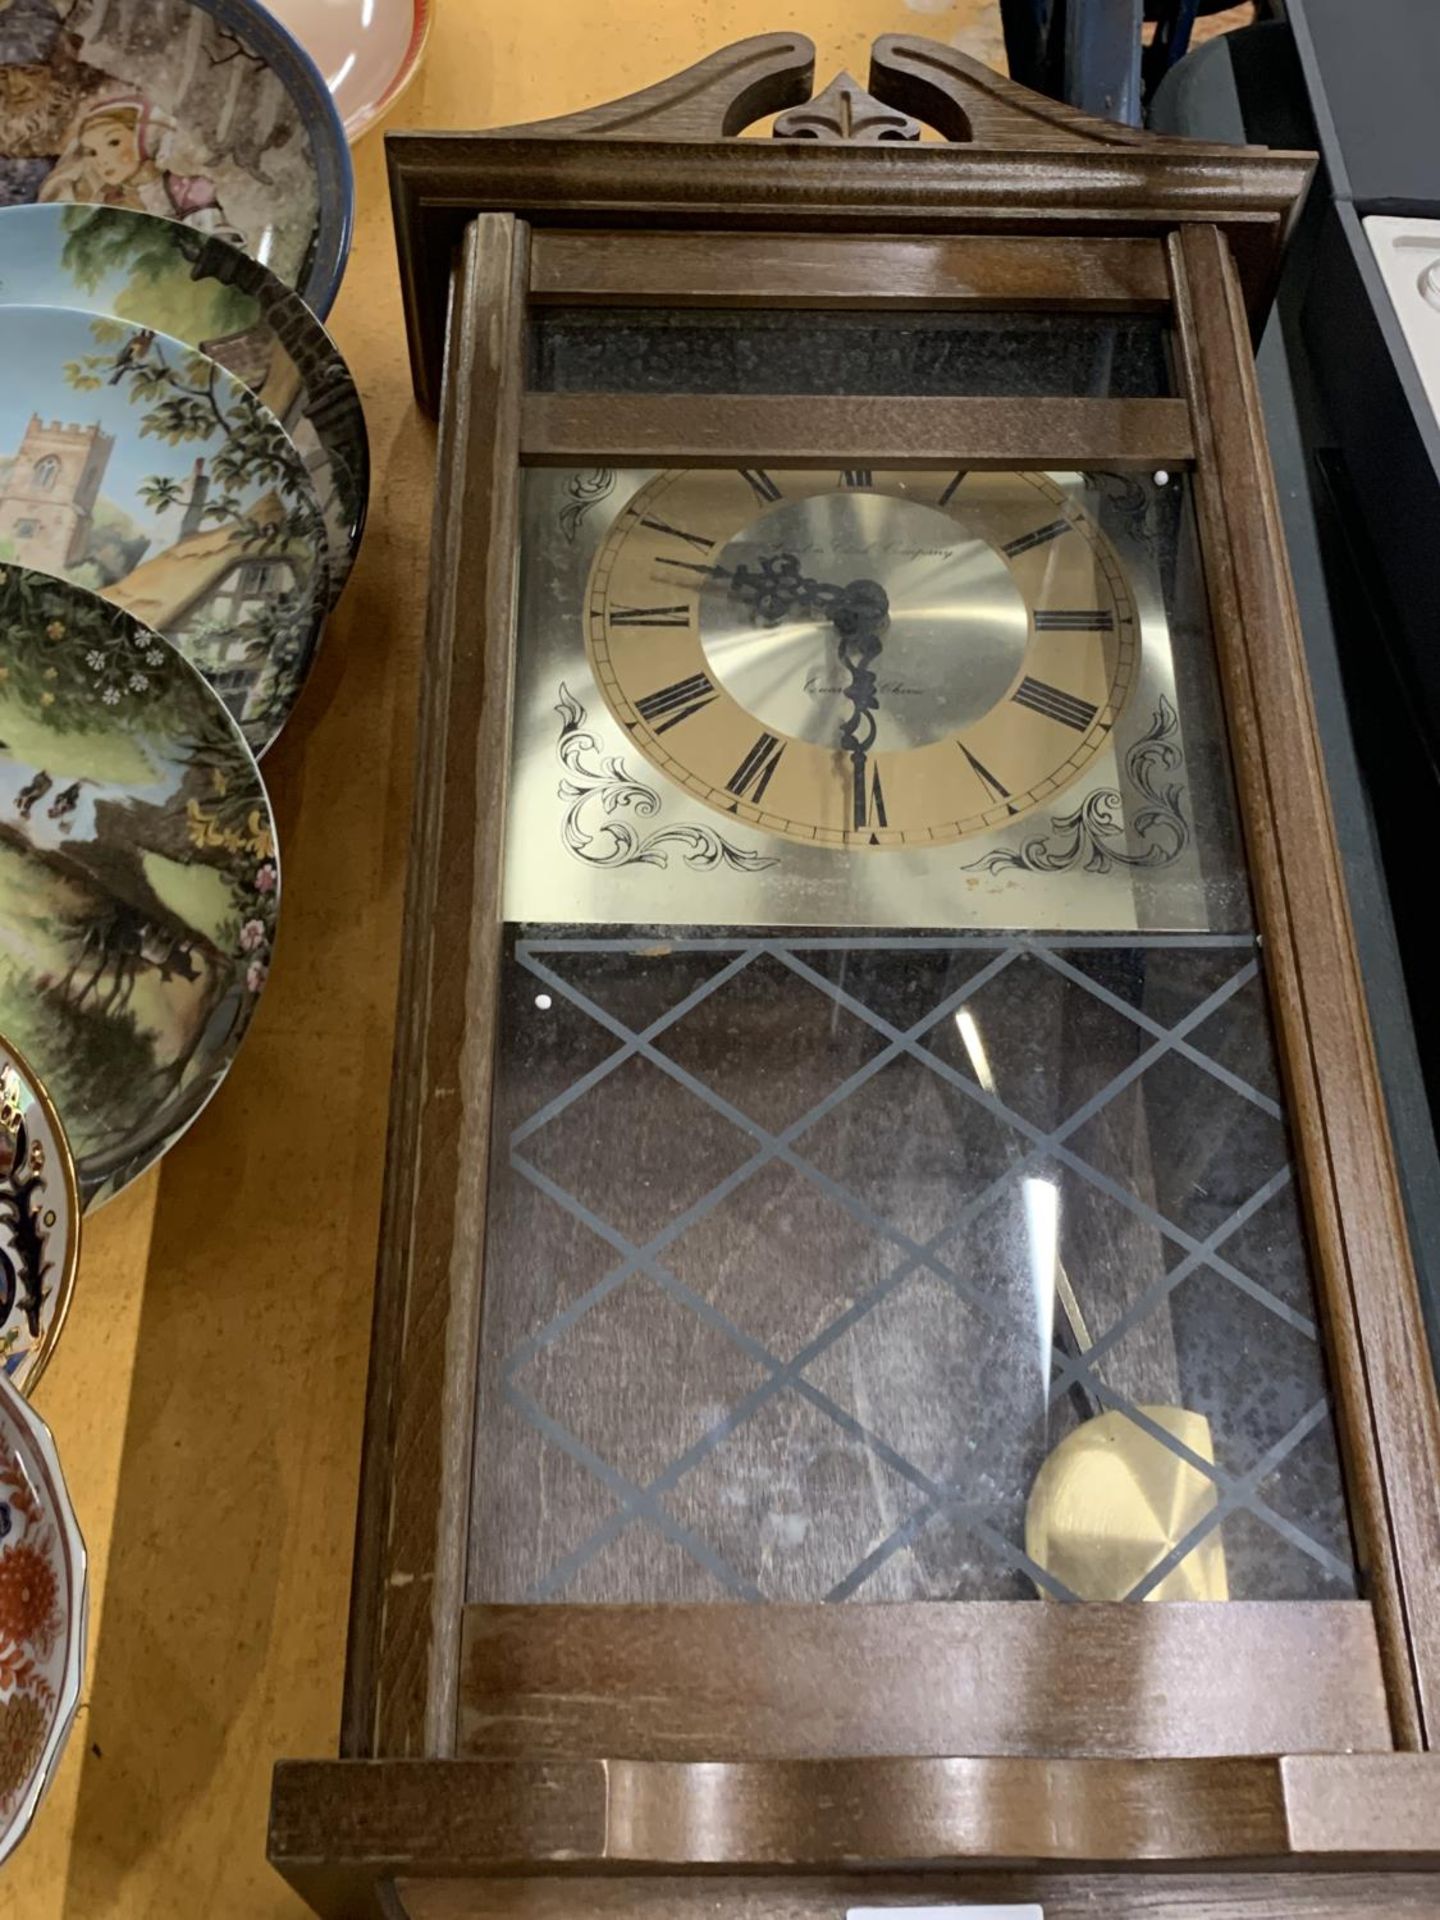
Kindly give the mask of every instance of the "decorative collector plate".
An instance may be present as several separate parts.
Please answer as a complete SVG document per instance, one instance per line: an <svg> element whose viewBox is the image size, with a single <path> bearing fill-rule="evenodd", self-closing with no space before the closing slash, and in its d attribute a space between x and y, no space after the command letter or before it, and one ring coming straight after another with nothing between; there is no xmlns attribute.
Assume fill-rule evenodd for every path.
<svg viewBox="0 0 1440 1920"><path fill-rule="evenodd" d="M86 1553L49 1430L11 1385L0 1378L0 1865L22 1839L51 1781L78 1708L84 1673L88 1592Z"/></svg>
<svg viewBox="0 0 1440 1920"><path fill-rule="evenodd" d="M0 208L0 304L77 308L162 332L204 352L250 388L291 435L305 463L325 518L331 606L350 574L363 527L369 484L368 442L358 392L340 353L302 299L265 268L220 238L172 221L122 208L60 205Z"/></svg>
<svg viewBox="0 0 1440 1920"><path fill-rule="evenodd" d="M65 1123L86 1207L112 1196L156 1159L196 1117L220 1084L240 1044L267 974L278 905L279 877L272 818L258 768L233 720L205 681L172 647L106 600L48 576L0 563L0 1025L44 1081Z"/></svg>
<svg viewBox="0 0 1440 1920"><path fill-rule="evenodd" d="M344 132L324 82L305 52L262 8L245 0L8 0L0 9L0 205L37 201L103 204L159 214L232 239L300 292L322 318L333 304L348 251L355 193Z"/></svg>
<svg viewBox="0 0 1440 1920"><path fill-rule="evenodd" d="M32 1390L57 1342L68 1308L78 1261L80 1210L76 1175L67 1137L44 1085L20 1052L0 1035L0 1370L21 1393Z"/></svg>
<svg viewBox="0 0 1440 1920"><path fill-rule="evenodd" d="M272 0L271 10L312 56L326 81L341 117L348 139L354 142L391 109L419 69L428 36L431 11L429 0Z"/></svg>
<svg viewBox="0 0 1440 1920"><path fill-rule="evenodd" d="M298 696L317 642L328 597L323 520L302 460L279 424L246 387L207 356L151 329L66 309L0 308L0 561L50 572L103 595L176 644L219 691L257 755L273 742Z"/></svg>

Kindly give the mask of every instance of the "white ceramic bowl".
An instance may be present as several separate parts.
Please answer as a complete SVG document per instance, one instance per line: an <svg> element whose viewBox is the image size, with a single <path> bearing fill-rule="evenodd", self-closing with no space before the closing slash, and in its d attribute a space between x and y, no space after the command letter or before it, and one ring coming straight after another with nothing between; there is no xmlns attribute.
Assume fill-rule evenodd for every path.
<svg viewBox="0 0 1440 1920"><path fill-rule="evenodd" d="M388 112L413 78L423 58L431 20L431 0L270 0L270 9L305 48L322 73L352 143Z"/></svg>

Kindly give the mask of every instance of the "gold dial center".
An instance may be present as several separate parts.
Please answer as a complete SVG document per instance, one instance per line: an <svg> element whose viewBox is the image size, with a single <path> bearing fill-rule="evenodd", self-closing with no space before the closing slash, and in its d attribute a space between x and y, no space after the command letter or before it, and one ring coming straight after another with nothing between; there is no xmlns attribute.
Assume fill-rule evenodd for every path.
<svg viewBox="0 0 1440 1920"><path fill-rule="evenodd" d="M876 582L889 606L871 669L875 677L875 752L899 751L932 743L972 725L1004 698L1016 680L1027 646L1030 616L1021 592L997 551L936 507L876 492L838 490L776 505L743 529L719 554L720 570L700 594L700 638L713 678L768 729L818 746L835 747L855 709L836 624L820 610L802 609L768 620L735 593L733 580L793 556L801 576L842 590L863 579Z"/></svg>

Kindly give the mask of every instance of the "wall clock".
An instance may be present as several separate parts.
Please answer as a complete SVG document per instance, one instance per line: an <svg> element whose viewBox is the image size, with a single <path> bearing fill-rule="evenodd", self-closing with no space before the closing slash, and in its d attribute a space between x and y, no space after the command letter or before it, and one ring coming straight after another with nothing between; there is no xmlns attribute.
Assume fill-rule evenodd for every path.
<svg viewBox="0 0 1440 1920"><path fill-rule="evenodd" d="M877 41L867 90L844 75L813 99L810 45L783 34L742 43L629 100L501 134L399 137L389 148L417 391L443 418L432 614L342 1758L279 1767L270 1857L321 1914L832 1914L879 1901L1041 1901L1047 1914L1139 1913L1424 1911L1440 1891L1431 1762L1440 1671L1436 1406L1339 877L1249 355L1308 158L1163 141L1070 113L927 41Z"/></svg>

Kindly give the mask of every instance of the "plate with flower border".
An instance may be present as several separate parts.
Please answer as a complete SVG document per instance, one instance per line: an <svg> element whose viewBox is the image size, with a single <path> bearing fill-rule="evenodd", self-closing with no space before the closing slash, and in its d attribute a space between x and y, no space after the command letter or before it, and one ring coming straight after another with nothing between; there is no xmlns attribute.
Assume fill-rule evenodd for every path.
<svg viewBox="0 0 1440 1920"><path fill-rule="evenodd" d="M70 1302L78 1262L81 1212L73 1159L62 1123L42 1081L17 1048L0 1033L0 1371L20 1393L30 1393L60 1338Z"/></svg>
<svg viewBox="0 0 1440 1920"><path fill-rule="evenodd" d="M87 1633L88 1575L86 1552L50 1430L8 1381L0 1376L0 1865L23 1839L52 1780L78 1709L84 1675Z"/></svg>
<svg viewBox="0 0 1440 1920"><path fill-rule="evenodd" d="M278 422L245 385L199 351L150 328L67 308L0 307L0 523L0 562L46 571L98 592L174 642L218 690L258 756L272 745L298 699L319 639L329 595L324 521L302 458Z"/></svg>
<svg viewBox="0 0 1440 1920"><path fill-rule="evenodd" d="M344 130L322 76L293 36L252 0L9 0L0 11L0 204L74 202L123 207L167 217L232 240L299 291L322 319L332 306L343 272L353 224L354 182Z"/></svg>
<svg viewBox="0 0 1440 1920"><path fill-rule="evenodd" d="M351 572L363 529L369 486L368 443L360 398L342 355L303 300L265 268L220 238L175 222L121 208L54 204L0 209L0 304L75 308L165 333L206 354L245 384L282 424L303 458L325 519L331 607Z"/></svg>
<svg viewBox="0 0 1440 1920"><path fill-rule="evenodd" d="M0 1029L42 1076L67 1130L83 1205L89 1209L118 1192L172 1145L214 1095L234 1060L267 977L278 911L279 871L272 814L258 767L233 719L207 682L161 637L96 595L43 574L0 564L0 1011Z"/></svg>

